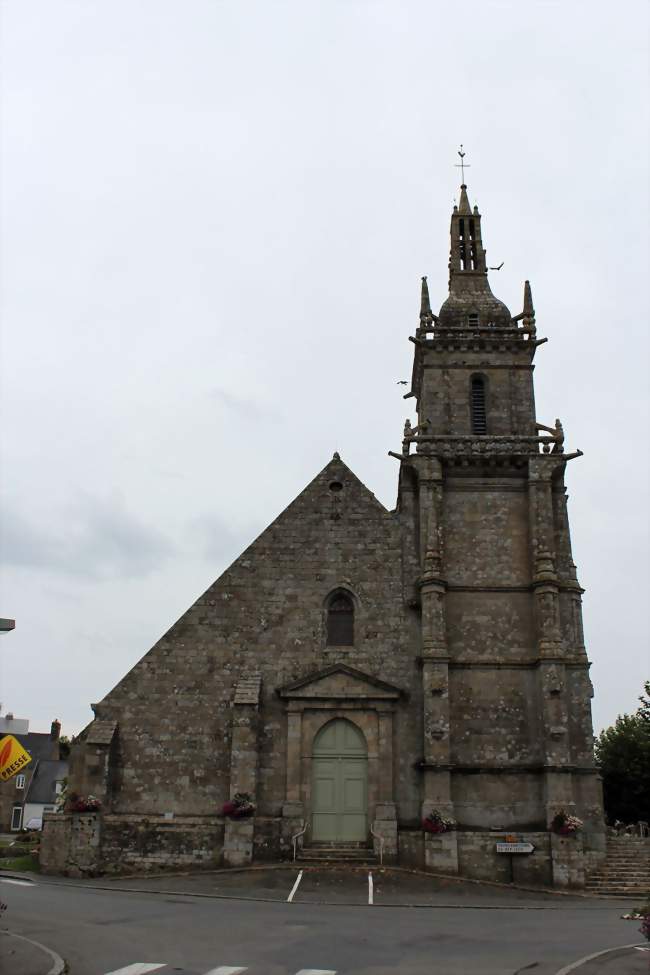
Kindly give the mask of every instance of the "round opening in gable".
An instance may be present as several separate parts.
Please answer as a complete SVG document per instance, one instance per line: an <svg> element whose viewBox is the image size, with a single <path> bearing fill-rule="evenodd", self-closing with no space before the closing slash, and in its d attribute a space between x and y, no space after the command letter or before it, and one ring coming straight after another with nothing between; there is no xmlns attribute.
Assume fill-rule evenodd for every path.
<svg viewBox="0 0 650 975"><path fill-rule="evenodd" d="M343 484L339 481L335 481L330 482L329 487L330 491L337 493L343 490Z"/></svg>

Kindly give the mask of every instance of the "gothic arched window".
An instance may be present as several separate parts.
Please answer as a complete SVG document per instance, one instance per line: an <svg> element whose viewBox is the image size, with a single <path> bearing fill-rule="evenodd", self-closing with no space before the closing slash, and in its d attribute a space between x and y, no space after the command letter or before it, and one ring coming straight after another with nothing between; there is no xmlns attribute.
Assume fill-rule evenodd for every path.
<svg viewBox="0 0 650 975"><path fill-rule="evenodd" d="M485 435L487 431L486 404L486 398L485 377L476 375L471 377L470 400L470 406L471 428L473 434L480 435Z"/></svg>
<svg viewBox="0 0 650 975"><path fill-rule="evenodd" d="M350 595L343 591L337 591L328 599L326 612L327 640L328 646L352 646L354 642L354 604Z"/></svg>

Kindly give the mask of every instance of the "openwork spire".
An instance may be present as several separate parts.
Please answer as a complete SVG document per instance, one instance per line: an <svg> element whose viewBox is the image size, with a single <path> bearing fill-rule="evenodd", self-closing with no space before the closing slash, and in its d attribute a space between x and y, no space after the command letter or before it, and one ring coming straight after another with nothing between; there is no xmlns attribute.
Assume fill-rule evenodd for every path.
<svg viewBox="0 0 650 975"><path fill-rule="evenodd" d="M506 306L492 294L487 275L486 252L482 242L481 217L477 206L471 206L465 182L460 187L459 203L453 209L450 232L449 285L449 297L440 310L439 324L445 327L465 327L510 326L511 316Z"/></svg>

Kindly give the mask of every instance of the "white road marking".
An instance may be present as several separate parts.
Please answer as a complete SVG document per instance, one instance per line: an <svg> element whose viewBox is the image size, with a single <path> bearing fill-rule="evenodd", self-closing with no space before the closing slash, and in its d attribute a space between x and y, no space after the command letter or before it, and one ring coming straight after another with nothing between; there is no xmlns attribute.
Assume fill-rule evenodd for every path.
<svg viewBox="0 0 650 975"><path fill-rule="evenodd" d="M368 874L368 904L373 906L374 902L374 887L372 874L370 871Z"/></svg>
<svg viewBox="0 0 650 975"><path fill-rule="evenodd" d="M105 974L108 975L148 975L146 974L166 966L167 963L135 963Z"/></svg>
<svg viewBox="0 0 650 975"><path fill-rule="evenodd" d="M246 967L240 967L221 966L205 973L205 975L240 975L248 970Z"/></svg>
<svg viewBox="0 0 650 975"><path fill-rule="evenodd" d="M287 902L292 902L295 894L301 881L303 874L302 869L299 873L290 893L287 899ZM303 970L306 972L309 970ZM300 973L297 974L300 975Z"/></svg>
<svg viewBox="0 0 650 975"><path fill-rule="evenodd" d="M554 975L568 975L584 965L585 963L594 959L599 958L612 952L642 947L634 944L627 944L608 949L603 950L581 958L557 971Z"/></svg>
<svg viewBox="0 0 650 975"><path fill-rule="evenodd" d="M205 975L241 975L242 972L247 972L248 968L233 968L229 965L222 965L218 968L211 968L210 971L205 973Z"/></svg>
<svg viewBox="0 0 650 975"><path fill-rule="evenodd" d="M309 969L302 969L295 975L337 975L336 970Z"/></svg>
<svg viewBox="0 0 650 975"><path fill-rule="evenodd" d="M30 881L27 881L9 878L0 878L0 882L8 884L13 884L15 885L32 887L37 885Z"/></svg>

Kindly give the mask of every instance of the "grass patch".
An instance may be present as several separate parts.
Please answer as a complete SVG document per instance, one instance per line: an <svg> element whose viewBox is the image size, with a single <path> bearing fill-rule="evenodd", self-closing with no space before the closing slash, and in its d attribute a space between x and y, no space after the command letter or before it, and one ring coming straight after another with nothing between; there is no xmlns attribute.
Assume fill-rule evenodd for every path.
<svg viewBox="0 0 650 975"><path fill-rule="evenodd" d="M28 854L10 859L8 858L0 860L0 867L4 870L12 870L24 872L40 872L39 860L37 856Z"/></svg>

